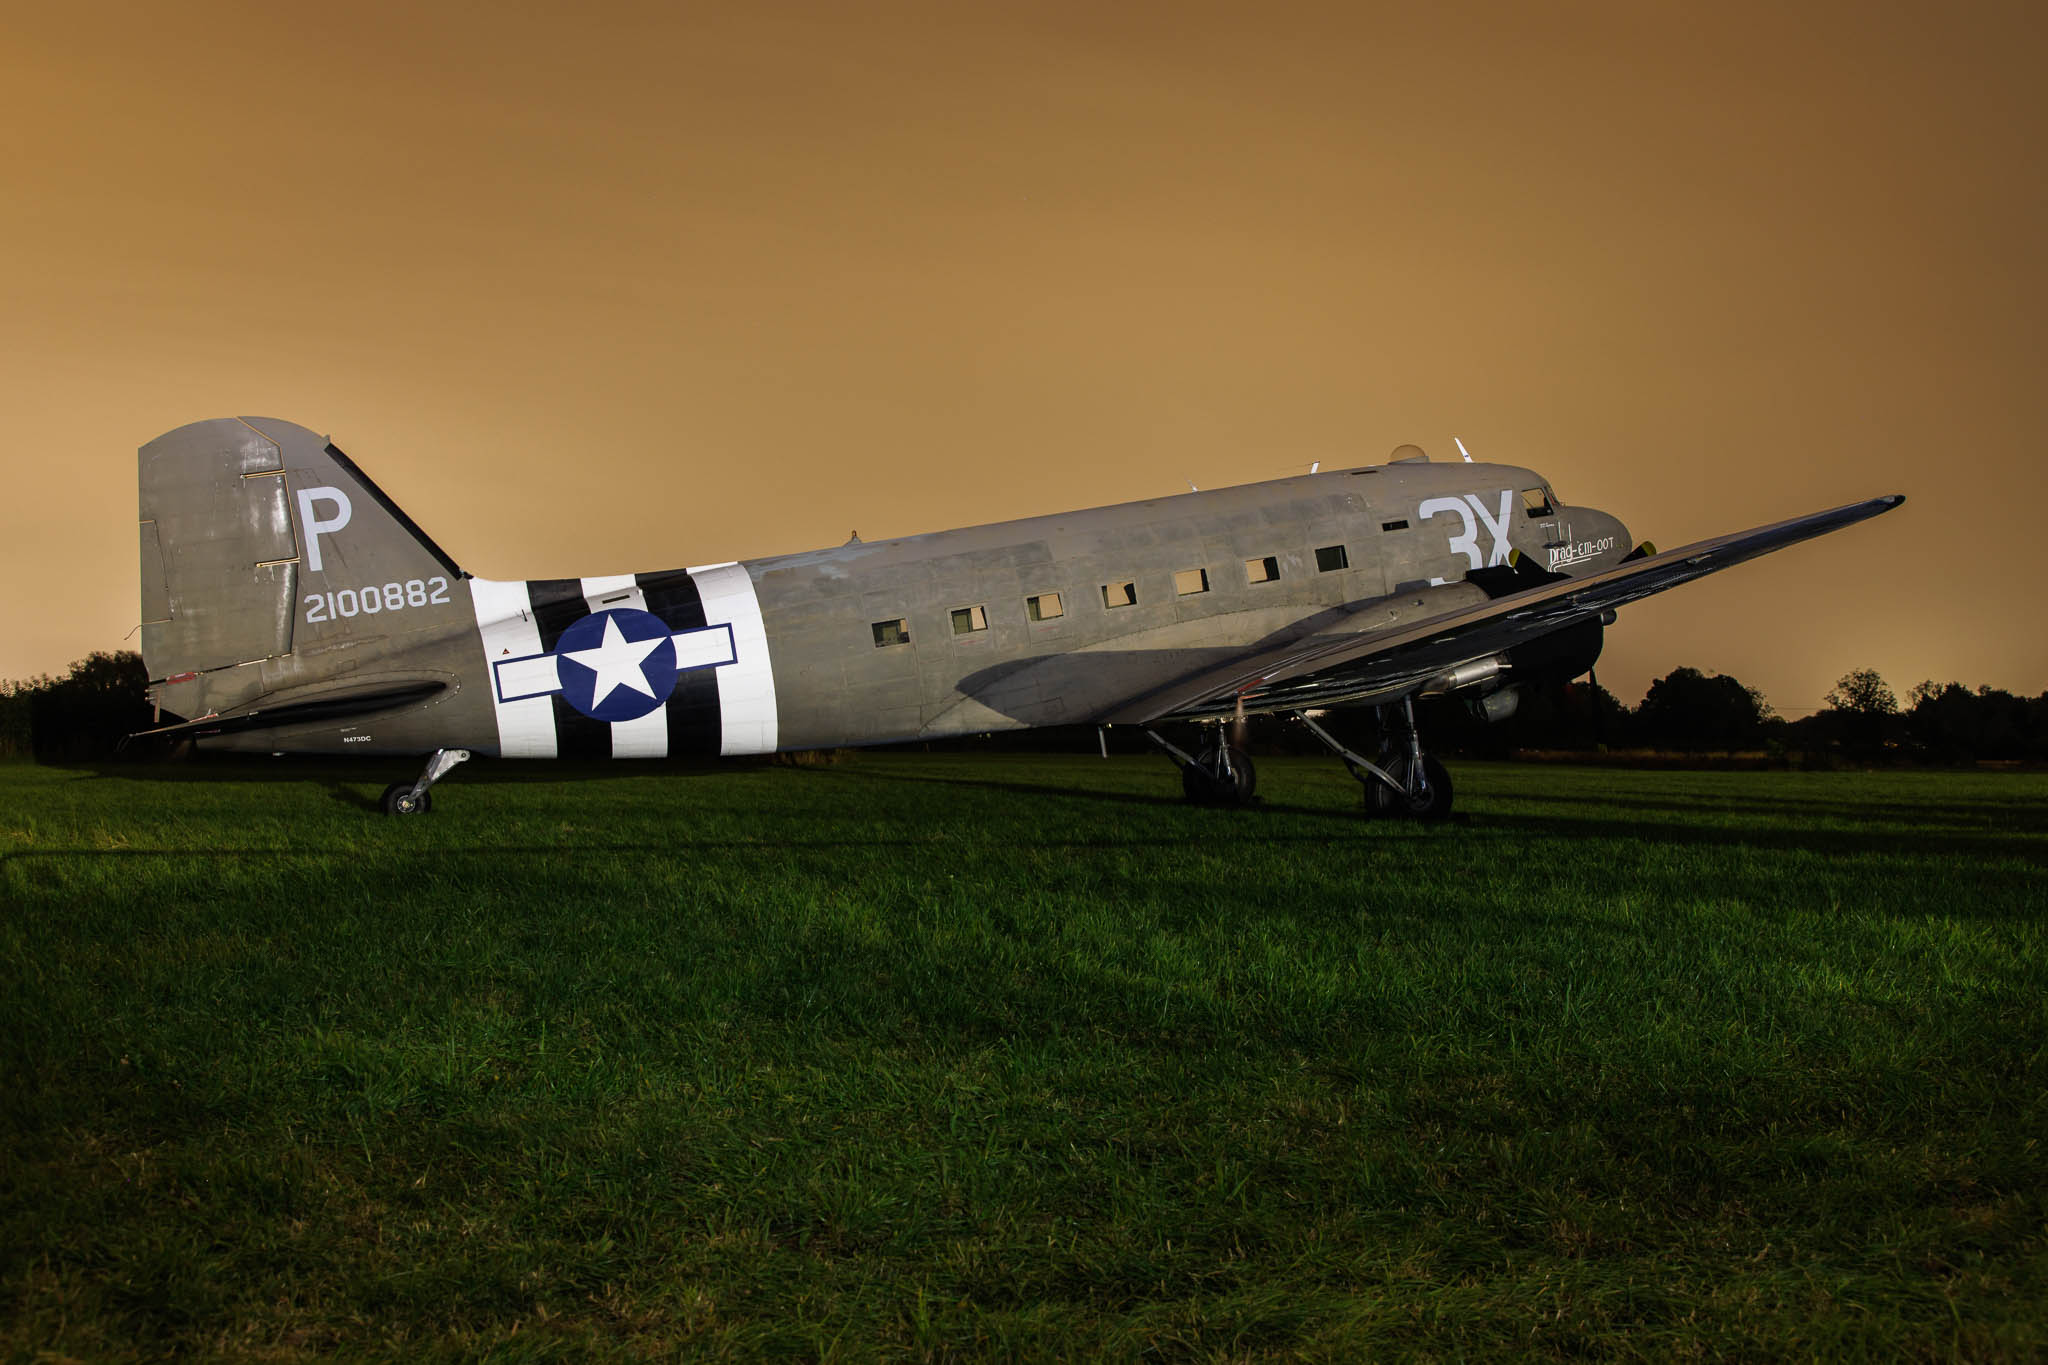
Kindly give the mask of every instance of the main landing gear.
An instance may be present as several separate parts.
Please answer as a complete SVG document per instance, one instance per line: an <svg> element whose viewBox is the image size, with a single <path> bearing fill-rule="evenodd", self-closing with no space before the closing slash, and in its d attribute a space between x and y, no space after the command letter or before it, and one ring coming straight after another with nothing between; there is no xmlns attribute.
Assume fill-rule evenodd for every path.
<svg viewBox="0 0 2048 1365"><path fill-rule="evenodd" d="M1173 760L1181 770L1184 797L1192 803L1202 805L1237 806L1252 803L1256 789L1256 774L1250 759L1243 748L1230 743L1227 728L1220 724L1206 727L1203 742L1197 754L1191 755L1171 743L1149 728L1143 732Z"/></svg>
<svg viewBox="0 0 2048 1365"><path fill-rule="evenodd" d="M1441 762L1423 750L1411 699L1403 698L1396 706L1378 708L1384 742L1377 762L1352 751L1304 712L1291 714L1340 759L1362 785L1366 813L1433 821L1449 817L1453 796L1451 778ZM1219 723L1205 726L1197 753L1189 754L1148 727L1144 732L1181 770L1184 796L1193 804L1239 806L1251 803L1257 786L1252 764L1240 743L1232 745L1233 728ZM1387 711L1394 710L1395 726L1389 730Z"/></svg>
<svg viewBox="0 0 2048 1365"><path fill-rule="evenodd" d="M471 757L471 751L459 749L440 749L433 754L420 778L415 781L390 784L383 792L380 803L382 811L387 815L407 815L424 814L431 810L430 788L458 765Z"/></svg>
<svg viewBox="0 0 2048 1365"><path fill-rule="evenodd" d="M1385 725L1385 707L1380 708L1382 734L1387 736L1377 764L1350 750L1306 714L1297 711L1293 716L1342 761L1362 785L1366 812L1373 815L1398 815L1432 822L1449 817L1454 793L1449 775L1440 760L1423 752L1411 698L1404 697L1398 704L1399 728L1390 734Z"/></svg>

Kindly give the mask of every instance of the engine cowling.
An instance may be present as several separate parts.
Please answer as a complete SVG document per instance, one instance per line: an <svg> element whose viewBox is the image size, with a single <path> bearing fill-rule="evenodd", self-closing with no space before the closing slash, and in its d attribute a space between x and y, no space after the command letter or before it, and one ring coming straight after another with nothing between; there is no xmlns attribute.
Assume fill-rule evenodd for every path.
<svg viewBox="0 0 2048 1365"><path fill-rule="evenodd" d="M1566 679L1575 678L1591 670L1596 663L1604 645L1604 626L1612 617L1609 613L1513 647L1506 654L1517 679L1525 681L1553 677Z"/></svg>

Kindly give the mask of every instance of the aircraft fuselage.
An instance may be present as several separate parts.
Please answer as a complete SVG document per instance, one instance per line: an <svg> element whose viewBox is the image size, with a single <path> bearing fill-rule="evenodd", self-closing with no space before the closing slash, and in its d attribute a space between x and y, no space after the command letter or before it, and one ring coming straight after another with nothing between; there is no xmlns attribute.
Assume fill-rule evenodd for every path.
<svg viewBox="0 0 2048 1365"><path fill-rule="evenodd" d="M1606 512L1556 504L1544 479L1524 467L1398 462L687 570L558 580L390 578L349 554L348 528L318 529L339 514L320 501L308 502L291 649L256 666L250 694L300 695L346 651L349 687L438 680L445 688L426 704L216 736L209 744L252 750L421 752L454 746L512 757L655 757L869 744L1092 721L1117 701L1257 647L1324 630L1399 624L1485 599L1465 574L1516 552L1573 576L1615 565L1631 546L1624 526ZM165 707L178 711L177 685L159 686ZM616 642L601 624L617 614Z"/></svg>

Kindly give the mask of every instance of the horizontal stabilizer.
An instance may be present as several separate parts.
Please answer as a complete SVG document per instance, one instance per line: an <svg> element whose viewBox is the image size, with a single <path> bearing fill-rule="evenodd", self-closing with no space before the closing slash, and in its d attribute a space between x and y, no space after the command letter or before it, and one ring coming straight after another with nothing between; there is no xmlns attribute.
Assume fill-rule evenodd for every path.
<svg viewBox="0 0 2048 1365"><path fill-rule="evenodd" d="M209 716L128 735L128 740L158 736L202 736L279 727L384 711L419 701L445 690L447 683L434 680L423 680L371 690L325 695L311 699L248 710L225 716Z"/></svg>

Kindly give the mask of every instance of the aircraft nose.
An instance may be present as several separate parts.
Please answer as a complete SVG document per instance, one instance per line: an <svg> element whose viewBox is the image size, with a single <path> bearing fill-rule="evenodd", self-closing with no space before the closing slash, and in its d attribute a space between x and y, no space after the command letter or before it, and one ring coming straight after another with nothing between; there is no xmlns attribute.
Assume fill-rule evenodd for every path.
<svg viewBox="0 0 2048 1365"><path fill-rule="evenodd" d="M1598 509L1587 507L1567 508L1557 527L1558 539L1546 546L1552 571L1581 575L1612 567L1630 552L1633 546L1628 530L1619 518Z"/></svg>
<svg viewBox="0 0 2048 1365"><path fill-rule="evenodd" d="M1599 538L1612 540L1613 557L1617 559L1627 554L1633 547L1634 542L1626 525L1617 517L1604 512L1599 514L1602 524Z"/></svg>

